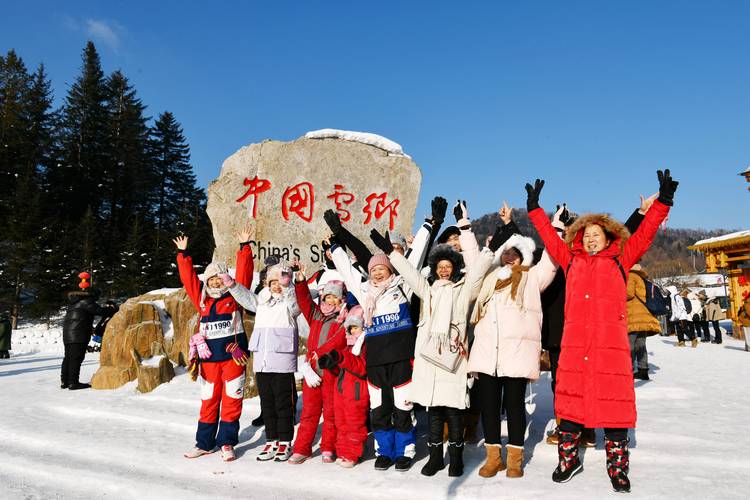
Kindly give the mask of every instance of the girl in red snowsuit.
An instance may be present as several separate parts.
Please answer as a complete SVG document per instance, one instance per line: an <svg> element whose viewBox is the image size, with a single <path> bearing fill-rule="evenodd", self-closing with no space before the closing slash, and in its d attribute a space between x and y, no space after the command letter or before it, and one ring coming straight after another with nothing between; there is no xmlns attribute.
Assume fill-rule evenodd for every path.
<svg viewBox="0 0 750 500"><path fill-rule="evenodd" d="M320 446L323 462L330 463L335 460L336 442L336 433L334 407L334 386L337 380L333 373L318 366L318 359L346 341L342 323L345 316L344 297L345 292L343 282L333 280L326 283L320 295L320 306L313 301L303 270L299 270L295 282L295 291L298 305L310 327L307 343L306 361L300 368L305 380L302 386L303 405L292 456L289 460L289 464L301 464L312 455L312 445L322 413L323 419L321 442Z"/></svg>
<svg viewBox="0 0 750 500"><path fill-rule="evenodd" d="M345 468L352 468L363 455L364 445L367 435L366 421L369 408L369 392L367 386L364 339L364 320L362 306L355 306L349 313L344 324L346 331L346 344L340 343L337 349L321 357L317 364L327 372L338 371L334 399L336 434L336 450L339 457L336 463Z"/></svg>
<svg viewBox="0 0 750 500"><path fill-rule="evenodd" d="M190 299L200 314L199 331L190 340L190 364L196 363L199 357L199 377L201 388L201 406L195 448L185 454L185 458L195 458L211 453L217 445L221 450L223 461L235 460L234 447L238 443L239 419L242 409L248 341L242 325L241 308L224 282L229 278L226 262L215 262L206 267L203 282L199 279L193 267L192 259L187 253L187 237L178 237L174 241L178 248L177 263L181 281ZM253 255L249 244L250 231L246 230L238 235L241 243L236 262L236 281L247 287L251 284L253 273Z"/></svg>

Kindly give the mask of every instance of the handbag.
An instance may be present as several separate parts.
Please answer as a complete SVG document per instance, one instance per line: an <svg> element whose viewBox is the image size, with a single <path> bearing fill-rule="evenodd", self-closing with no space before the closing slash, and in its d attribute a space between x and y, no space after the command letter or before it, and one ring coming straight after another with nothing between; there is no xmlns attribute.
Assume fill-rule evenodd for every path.
<svg viewBox="0 0 750 500"><path fill-rule="evenodd" d="M542 350L540 354L540 371L542 372L547 371L551 371L551 364L549 356L549 351L545 350Z"/></svg>
<svg viewBox="0 0 750 500"><path fill-rule="evenodd" d="M458 326L451 324L451 334L456 330L456 343L450 340L446 343L432 336L424 343L420 351L421 358L442 369L454 374L462 357L466 355L465 349L459 337L459 333Z"/></svg>

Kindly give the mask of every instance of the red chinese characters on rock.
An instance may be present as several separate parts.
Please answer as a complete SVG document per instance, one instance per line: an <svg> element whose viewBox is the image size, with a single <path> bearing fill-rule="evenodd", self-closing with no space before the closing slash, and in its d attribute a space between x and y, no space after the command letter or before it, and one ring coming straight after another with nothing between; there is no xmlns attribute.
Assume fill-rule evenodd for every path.
<svg viewBox="0 0 750 500"><path fill-rule="evenodd" d="M311 222L314 214L315 200L315 192L314 187L310 182L304 181L292 186L287 187L283 194L281 202L281 208L283 219L289 221L292 214L296 215L305 222ZM398 198L387 201L389 194L385 192L380 194L370 193L365 199L365 205L361 211L366 215L363 224L370 224L374 219L379 220L388 214L389 231L394 229L400 203ZM270 190L272 185L269 180L256 177L251 179L245 178L242 184L248 188L245 193L236 200L239 204L251 196L251 217L256 219L258 195ZM333 200L342 222L349 222L352 218L352 214L347 208L355 202L355 195L346 191L343 184L334 184L334 192L326 197Z"/></svg>
<svg viewBox="0 0 750 500"><path fill-rule="evenodd" d="M248 190L241 197L236 200L239 204L250 196L253 196L251 203L252 204L251 217L256 219L257 211L257 199L258 195L271 189L271 183L266 179L260 179L256 176L252 179L245 178L243 182L243 186L249 186Z"/></svg>
<svg viewBox="0 0 750 500"><path fill-rule="evenodd" d="M288 187L285 191L282 198L282 214L285 220L289 221L289 214L293 213L300 217L304 221L309 222L312 220L314 205L314 189L311 183L307 182L301 182L294 186Z"/></svg>
<svg viewBox="0 0 750 500"><path fill-rule="evenodd" d="M335 192L326 198L334 200L341 222L348 222L351 218L351 213L343 206L348 206L355 200L355 196L352 194L347 192L343 192L344 186L339 184L335 184L334 187Z"/></svg>
<svg viewBox="0 0 750 500"><path fill-rule="evenodd" d="M393 230L395 226L395 219L398 215L397 208L400 204L400 200L396 199L386 204L388 194L387 192L379 195L372 193L366 197L366 204L362 211L366 214L366 218L363 224L368 224L374 218L379 220L385 213L387 210L389 213L389 230ZM372 206L374 201L376 202L373 208Z"/></svg>

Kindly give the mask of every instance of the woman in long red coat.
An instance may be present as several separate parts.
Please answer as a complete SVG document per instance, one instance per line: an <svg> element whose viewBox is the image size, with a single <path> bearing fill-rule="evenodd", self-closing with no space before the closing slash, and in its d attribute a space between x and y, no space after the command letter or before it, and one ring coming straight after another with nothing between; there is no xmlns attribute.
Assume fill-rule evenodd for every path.
<svg viewBox="0 0 750 500"><path fill-rule="evenodd" d="M629 270L649 248L660 224L667 217L677 185L667 170L658 174L660 185L659 196L632 237L624 226L605 214L593 214L582 217L567 230L565 242L559 237L538 202L544 181L537 179L534 187L526 185L529 215L549 253L566 273L565 323L555 391L555 414L561 419L558 449L559 463L551 478L556 482L566 482L583 469L578 454L578 445L583 427L604 428L608 473L615 491L630 491L630 483L627 476L629 467L628 429L636 425L636 408L627 327L626 285Z"/></svg>

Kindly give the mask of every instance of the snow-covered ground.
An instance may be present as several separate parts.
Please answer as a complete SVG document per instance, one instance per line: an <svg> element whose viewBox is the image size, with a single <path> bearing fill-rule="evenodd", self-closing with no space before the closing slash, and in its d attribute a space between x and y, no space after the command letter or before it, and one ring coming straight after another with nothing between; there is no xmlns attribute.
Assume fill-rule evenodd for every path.
<svg viewBox="0 0 750 500"><path fill-rule="evenodd" d="M602 498L613 495L605 471L601 432L597 449L585 451L585 471L567 484L554 484L549 477L556 463L556 450L542 441L552 415L547 374L533 388L525 478L508 480L503 473L489 480L476 475L485 455L480 445L466 446L466 472L462 478L448 478L446 469L431 479L418 474L425 461L424 415L420 415L418 461L408 473L374 471L371 439L365 461L350 471L323 464L318 456L301 466L257 462L254 457L264 442L262 431L248 425L258 413L258 399L245 400L237 462L223 463L217 454L190 461L181 454L192 446L199 405L199 388L179 369L176 379L148 394L137 394L134 383L113 391L69 391L58 388L61 356L52 349L32 349L0 362L0 419L4 431L0 448L0 497L5 499L26 498L287 498L470 498ZM750 412L750 354L743 351L743 343L728 337L723 345L702 344L695 348L674 348L675 338L653 337L648 340L652 381L636 383L640 426L632 434L631 498L747 498L746 487L750 464L750 434L745 426ZM82 370L82 380L87 381L97 368L98 355L88 354Z"/></svg>

